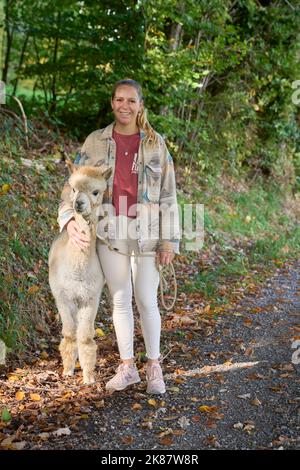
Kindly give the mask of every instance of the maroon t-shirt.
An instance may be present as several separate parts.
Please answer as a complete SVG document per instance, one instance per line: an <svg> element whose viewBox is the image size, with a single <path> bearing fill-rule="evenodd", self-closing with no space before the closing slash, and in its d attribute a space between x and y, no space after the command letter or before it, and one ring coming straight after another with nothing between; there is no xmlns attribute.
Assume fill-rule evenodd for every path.
<svg viewBox="0 0 300 470"><path fill-rule="evenodd" d="M137 204L138 180L138 152L140 140L140 134L126 135L120 134L113 129L113 137L116 143L116 159L112 201L116 211L116 215L124 215L130 217L136 217L136 210L131 210L129 216L129 210L131 206Z"/></svg>

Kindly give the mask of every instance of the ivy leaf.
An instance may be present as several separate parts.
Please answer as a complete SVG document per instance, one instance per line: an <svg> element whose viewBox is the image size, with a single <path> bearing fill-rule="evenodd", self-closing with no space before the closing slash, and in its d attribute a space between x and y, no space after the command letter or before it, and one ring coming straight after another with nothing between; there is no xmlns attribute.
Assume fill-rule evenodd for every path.
<svg viewBox="0 0 300 470"><path fill-rule="evenodd" d="M3 422L7 422L11 420L12 418L12 417L8 409L6 408L5 407L2 411L1 418Z"/></svg>

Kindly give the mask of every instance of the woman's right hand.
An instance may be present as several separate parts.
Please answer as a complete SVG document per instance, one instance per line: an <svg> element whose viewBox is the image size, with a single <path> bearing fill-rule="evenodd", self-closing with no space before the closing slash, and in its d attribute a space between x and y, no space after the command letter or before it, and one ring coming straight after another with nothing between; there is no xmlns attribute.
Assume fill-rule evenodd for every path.
<svg viewBox="0 0 300 470"><path fill-rule="evenodd" d="M72 219L67 223L66 229L70 240L72 244L76 247L83 250L87 248L89 245L90 241L89 237L82 232L79 226L75 221L76 220Z"/></svg>

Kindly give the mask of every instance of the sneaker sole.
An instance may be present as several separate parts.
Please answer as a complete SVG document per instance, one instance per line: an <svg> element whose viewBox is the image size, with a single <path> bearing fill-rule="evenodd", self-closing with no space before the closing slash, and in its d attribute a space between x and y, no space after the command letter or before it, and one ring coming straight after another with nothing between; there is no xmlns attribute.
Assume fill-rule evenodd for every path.
<svg viewBox="0 0 300 470"><path fill-rule="evenodd" d="M112 387L106 388L107 391L112 392L116 391L120 391L124 390L130 386L141 382L141 379L134 381L126 385L125 387L121 388L116 388Z"/></svg>
<svg viewBox="0 0 300 470"><path fill-rule="evenodd" d="M161 394L165 394L166 392L166 390L161 391L157 391L149 390L147 388L146 393L151 394L158 394L156 395Z"/></svg>

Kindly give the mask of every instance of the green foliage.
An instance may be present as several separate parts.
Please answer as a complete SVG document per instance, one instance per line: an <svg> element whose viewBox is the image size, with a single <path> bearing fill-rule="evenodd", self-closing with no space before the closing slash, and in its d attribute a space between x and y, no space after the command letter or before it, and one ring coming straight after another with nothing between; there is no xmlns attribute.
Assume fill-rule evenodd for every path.
<svg viewBox="0 0 300 470"><path fill-rule="evenodd" d="M45 172L42 177L37 169L25 167L20 163L19 158L15 157L13 166L9 158L0 160L0 213L1 219L0 242L1 247L0 258L0 337L5 343L7 347L14 351L28 349L35 344L39 333L48 333L48 316L54 308L53 301L48 288L48 278L47 255L56 220L55 211L49 209L50 201L59 199L59 189L62 185L64 177Z"/></svg>
<svg viewBox="0 0 300 470"><path fill-rule="evenodd" d="M235 1L205 0L112 0L58 1L19 0L6 3L6 54L8 47L8 36L12 37L12 46L8 55L8 88L24 98L28 114L34 115L41 110L81 140L93 129L106 125L112 118L109 101L112 85L116 80L130 76L142 83L151 121L157 130L166 136L172 152L177 159L206 174L218 174L222 169L238 174L242 167L254 172L272 176L279 182L299 189L300 175L299 171L300 133L298 124L299 109L291 100L291 83L300 77L299 54L299 7L294 7L288 2L241 0Z"/></svg>

